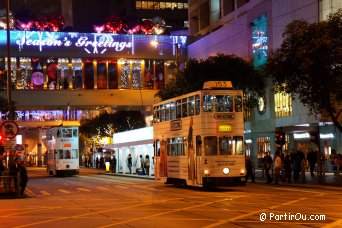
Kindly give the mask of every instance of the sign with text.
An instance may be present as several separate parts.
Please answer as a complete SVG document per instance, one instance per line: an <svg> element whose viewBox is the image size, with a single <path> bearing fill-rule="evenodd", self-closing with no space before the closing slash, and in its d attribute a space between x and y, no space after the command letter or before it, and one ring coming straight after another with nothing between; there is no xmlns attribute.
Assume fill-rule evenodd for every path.
<svg viewBox="0 0 342 228"><path fill-rule="evenodd" d="M16 122L7 120L5 121L3 121L0 126L0 130L3 136L4 135L6 139L11 139L15 138L19 131L19 128Z"/></svg>

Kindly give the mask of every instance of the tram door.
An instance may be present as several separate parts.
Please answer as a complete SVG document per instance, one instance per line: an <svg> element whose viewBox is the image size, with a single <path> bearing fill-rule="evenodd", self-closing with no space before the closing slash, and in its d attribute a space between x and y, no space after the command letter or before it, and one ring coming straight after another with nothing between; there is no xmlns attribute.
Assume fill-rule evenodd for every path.
<svg viewBox="0 0 342 228"><path fill-rule="evenodd" d="M195 173L196 177L196 183L200 185L202 184L202 143L201 136L196 136L196 154L195 163L196 169Z"/></svg>

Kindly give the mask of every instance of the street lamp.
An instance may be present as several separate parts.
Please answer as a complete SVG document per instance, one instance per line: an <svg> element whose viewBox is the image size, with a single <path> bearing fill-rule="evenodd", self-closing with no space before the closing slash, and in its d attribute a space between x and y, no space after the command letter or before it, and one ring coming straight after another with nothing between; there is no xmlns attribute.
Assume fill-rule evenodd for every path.
<svg viewBox="0 0 342 228"><path fill-rule="evenodd" d="M150 44L156 47L156 46L161 43L164 44L162 43L167 44L174 45L175 51L176 61L175 59L176 65L177 73L179 69L179 49L178 44L176 41L175 43L165 42L157 40L153 40L149 43L152 43Z"/></svg>

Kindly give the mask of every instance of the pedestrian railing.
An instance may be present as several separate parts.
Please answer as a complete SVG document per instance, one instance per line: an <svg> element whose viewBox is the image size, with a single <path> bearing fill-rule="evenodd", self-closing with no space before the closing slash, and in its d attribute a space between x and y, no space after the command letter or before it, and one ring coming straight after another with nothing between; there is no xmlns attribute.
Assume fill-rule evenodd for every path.
<svg viewBox="0 0 342 228"><path fill-rule="evenodd" d="M7 196L19 195L20 191L20 177L19 173L15 172L16 173L11 173L7 171L0 173L0 195Z"/></svg>

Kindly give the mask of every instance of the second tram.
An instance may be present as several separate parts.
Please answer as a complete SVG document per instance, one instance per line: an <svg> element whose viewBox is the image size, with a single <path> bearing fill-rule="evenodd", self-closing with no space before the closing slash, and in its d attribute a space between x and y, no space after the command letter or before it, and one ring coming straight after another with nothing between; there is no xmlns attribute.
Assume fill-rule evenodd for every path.
<svg viewBox="0 0 342 228"><path fill-rule="evenodd" d="M47 171L49 175L63 176L67 176L74 175L79 173L79 142L78 127L54 127L46 131L47 151Z"/></svg>

